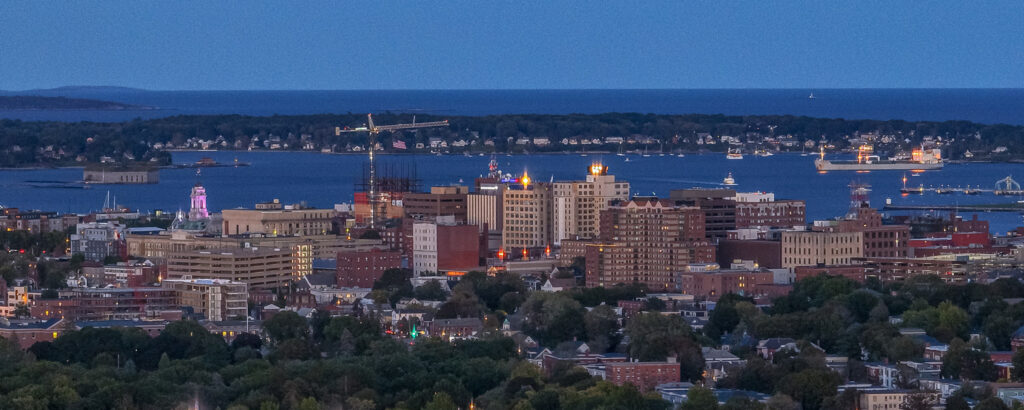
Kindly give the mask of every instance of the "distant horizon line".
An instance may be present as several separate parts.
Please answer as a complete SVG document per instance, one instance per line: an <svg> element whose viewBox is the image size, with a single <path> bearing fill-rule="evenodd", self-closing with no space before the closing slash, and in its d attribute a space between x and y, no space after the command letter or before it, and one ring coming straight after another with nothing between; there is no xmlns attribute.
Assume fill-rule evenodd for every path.
<svg viewBox="0 0 1024 410"><path fill-rule="evenodd" d="M764 90L787 91L853 91L862 90L866 91L877 90L1024 90L1024 86L1018 87L705 87L683 88L349 88L329 89L301 88L285 89L270 88L262 89L258 88L248 89L167 89L106 85L66 85L47 88L36 88L16 90L0 89L4 93L19 93L100 90L135 92L312 92L319 91L323 92L354 91L362 92L373 91L383 92L394 91L422 91L437 92L466 91L755 91Z"/></svg>

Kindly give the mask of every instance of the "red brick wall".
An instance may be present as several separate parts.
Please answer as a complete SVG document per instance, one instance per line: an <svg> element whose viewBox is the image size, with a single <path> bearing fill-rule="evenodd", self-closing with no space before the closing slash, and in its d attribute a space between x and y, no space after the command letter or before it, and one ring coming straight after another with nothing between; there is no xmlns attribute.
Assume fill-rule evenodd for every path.
<svg viewBox="0 0 1024 410"><path fill-rule="evenodd" d="M374 281L380 278L386 269L401 268L401 253L397 251L372 250L363 252L353 251L347 251L339 252L337 258L337 283L339 287L372 287Z"/></svg>

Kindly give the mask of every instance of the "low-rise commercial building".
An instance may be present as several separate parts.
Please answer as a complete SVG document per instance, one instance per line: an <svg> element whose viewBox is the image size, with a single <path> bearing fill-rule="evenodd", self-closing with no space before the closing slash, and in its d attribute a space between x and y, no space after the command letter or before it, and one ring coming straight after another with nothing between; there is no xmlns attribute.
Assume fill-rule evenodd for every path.
<svg viewBox="0 0 1024 410"><path fill-rule="evenodd" d="M290 206L283 209L227 209L222 211L223 231L225 235L259 234L279 236L297 236L324 235L332 231L332 220L336 212L331 209L307 209L294 206Z"/></svg>
<svg viewBox="0 0 1024 410"><path fill-rule="evenodd" d="M789 268L800 266L829 265L847 265L853 263L854 259L863 257L863 232L812 231L789 231L783 232L781 237L782 255L781 253L782 267Z"/></svg>

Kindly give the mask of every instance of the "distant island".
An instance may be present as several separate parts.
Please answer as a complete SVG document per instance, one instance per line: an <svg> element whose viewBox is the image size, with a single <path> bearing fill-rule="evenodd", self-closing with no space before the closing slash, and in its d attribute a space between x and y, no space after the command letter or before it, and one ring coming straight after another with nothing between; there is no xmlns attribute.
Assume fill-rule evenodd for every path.
<svg viewBox="0 0 1024 410"><path fill-rule="evenodd" d="M153 107L139 106L115 102L98 100L60 97L53 97L29 95L10 95L6 96L0 96L0 110L138 110L151 109Z"/></svg>
<svg viewBox="0 0 1024 410"><path fill-rule="evenodd" d="M763 155L777 152L816 153L821 149L832 152L856 150L861 144L872 145L876 156L900 156L924 145L941 149L944 160L1014 162L1024 159L1024 126L951 121L856 120L782 115L735 116L696 114L674 115L622 113L553 115L521 114L479 116L450 116L383 113L373 115L378 125L447 120L451 126L381 133L378 140L382 151L394 153L479 154L502 153L564 153L587 152L672 154L733 151ZM368 148L366 132L335 134L335 127L355 129L366 125L366 114L349 113L287 116L185 115L146 120L139 119L118 123L0 120L0 167L23 167L81 165L96 163L144 162L156 166L170 166L170 151L183 150L303 151L362 154ZM70 109L117 109L128 105L103 102L78 103L68 99L52 99L49 106ZM19 97L6 97L0 104L12 104ZM22 100L21 109L33 106Z"/></svg>

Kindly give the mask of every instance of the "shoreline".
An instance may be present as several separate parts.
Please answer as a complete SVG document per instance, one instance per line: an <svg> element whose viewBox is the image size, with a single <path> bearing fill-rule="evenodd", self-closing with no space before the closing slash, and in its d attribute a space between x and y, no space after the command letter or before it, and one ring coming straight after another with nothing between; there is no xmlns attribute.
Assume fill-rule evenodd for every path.
<svg viewBox="0 0 1024 410"><path fill-rule="evenodd" d="M446 156L474 158L478 157L501 156L560 155L603 155L620 156L616 152L605 150L595 150L593 151L547 151L523 153L491 152L473 152L467 153L407 152L377 151L376 155L414 156L418 155L427 156ZM325 152L310 150L204 150L193 149L173 149L161 151L172 153L234 153L302 153L326 155L357 156L366 156L367 152ZM0 167L0 171L22 171L43 170L82 169L99 164L93 163L79 163L74 165L61 165L33 164L20 167ZM676 157L681 154L686 155L725 155L725 152L703 150L701 151L684 151L668 153L653 153L643 154L635 151L623 152L624 156ZM977 160L949 160L943 161L948 165L977 164L1024 164L1024 159L992 160L981 159ZM192 163L170 163L172 164L154 166L158 169L175 169L195 167ZM803 155L803 152L791 151L776 152L772 155ZM235 164L219 164L213 167L234 167ZM770 158L750 154L751 158ZM807 157L818 155L814 154Z"/></svg>

